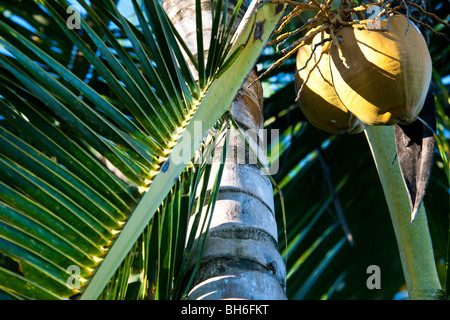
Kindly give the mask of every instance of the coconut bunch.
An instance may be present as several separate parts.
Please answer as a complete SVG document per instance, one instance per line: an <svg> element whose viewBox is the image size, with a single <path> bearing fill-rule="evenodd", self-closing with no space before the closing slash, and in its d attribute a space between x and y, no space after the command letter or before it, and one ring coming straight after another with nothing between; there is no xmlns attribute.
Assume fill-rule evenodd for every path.
<svg viewBox="0 0 450 320"><path fill-rule="evenodd" d="M295 6L282 20L274 35L280 34L269 45L277 44L276 49L282 53L282 57L263 73L260 78L279 66L290 57L297 53L295 80L297 96L296 100L308 121L316 127L332 134L360 133L370 126L393 126L396 149L396 157L408 195L411 209L411 222L415 219L425 194L432 166L435 147L436 113L431 82L432 65L426 42L416 24L449 40L445 34L436 31L424 21L432 20L449 28L449 24L412 1L423 4L423 0L362 0L358 4L352 0L307 0L303 2L288 0L266 0L272 3L288 3ZM294 18L303 13L309 18L306 23L293 31L281 33L285 26ZM300 33L304 34L287 47L279 50L283 44Z"/></svg>
<svg viewBox="0 0 450 320"><path fill-rule="evenodd" d="M281 21L280 28L274 33L279 33L293 18L306 11L312 10L317 13L302 26L294 31L281 34L268 45L278 44L277 49L290 38L305 30L306 34L281 51L283 56L262 75L269 72L281 64L293 54L297 53L295 80L298 104L309 122L316 127L333 134L350 133L361 133L367 125L406 125L415 121L422 110L431 80L432 67L430 55L424 38L414 22L425 25L411 16L398 13L410 2L402 0L396 7L393 1L382 1L359 5L350 0L345 0L336 5L333 0L325 1L311 0L307 3L299 3L295 1L273 0L271 2L288 2L296 7ZM413 3L421 9L423 13L447 25L447 23Z"/></svg>
<svg viewBox="0 0 450 320"><path fill-rule="evenodd" d="M380 125L409 124L416 120L424 104L431 78L432 69L430 56L425 41L418 28L403 15L390 16L389 31L386 20L375 23L369 20L364 20L338 30L331 42L321 44L327 36L325 29L317 34L310 45L306 45L298 49L296 81L300 106L308 120L317 127L331 133L360 133L366 125ZM308 55L312 58L305 68L301 66Z"/></svg>

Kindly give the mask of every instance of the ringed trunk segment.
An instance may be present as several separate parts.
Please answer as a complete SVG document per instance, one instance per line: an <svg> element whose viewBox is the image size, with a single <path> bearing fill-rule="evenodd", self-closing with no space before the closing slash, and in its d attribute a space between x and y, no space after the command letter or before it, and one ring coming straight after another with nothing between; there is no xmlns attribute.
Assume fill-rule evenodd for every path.
<svg viewBox="0 0 450 320"><path fill-rule="evenodd" d="M217 199L203 253L202 261L191 290L186 299L205 299L209 300L226 299L278 300L286 298L285 290L286 268L278 249L277 238L277 228L274 209L273 189L269 178L263 174L257 160L234 128L230 128L227 152ZM257 77L255 70L252 70L232 103L231 113L241 129L248 134L247 142L262 163L267 163L264 136L259 130L263 128L263 93L261 84L257 82L248 87ZM195 0L176 1L172 0L163 0L163 7L193 54L197 56L195 9ZM204 46L208 45L211 34L211 9L209 0L202 0L203 15ZM211 173L214 177L220 167L224 143L223 139L216 147L216 155L212 162ZM234 26L236 30L250 2L244 0ZM235 1L229 1L228 7L231 15L235 7ZM206 215L207 205L204 206L200 220L209 219ZM214 182L210 181L208 191L212 190ZM199 233L196 241L203 241ZM190 268L195 267L195 257ZM198 80L198 75L194 74L194 78ZM190 224L196 218L192 216ZM205 57L208 51L205 47Z"/></svg>
<svg viewBox="0 0 450 320"><path fill-rule="evenodd" d="M229 139L226 152L226 158L214 210L211 220L201 265L187 299L228 299L277 300L286 299L285 291L286 281L286 268L279 251L278 244L272 185L268 177L264 175L258 163L236 129L230 127ZM258 122L258 118L262 119L262 112L255 118L256 110L248 111L248 107L260 108L260 104L252 104L253 99L237 97L231 108L231 114L239 113L239 130L256 132L247 136L249 146L260 156L266 156L265 149L261 148L262 136L257 134L257 129L262 127L262 121ZM211 175L215 176L221 166L223 141L216 148L216 154L212 162ZM209 217L204 206L200 223ZM207 190L212 190L214 182L210 179ZM250 88L259 88L260 84L256 83ZM203 241L199 233L196 241ZM191 269L197 261L194 257Z"/></svg>

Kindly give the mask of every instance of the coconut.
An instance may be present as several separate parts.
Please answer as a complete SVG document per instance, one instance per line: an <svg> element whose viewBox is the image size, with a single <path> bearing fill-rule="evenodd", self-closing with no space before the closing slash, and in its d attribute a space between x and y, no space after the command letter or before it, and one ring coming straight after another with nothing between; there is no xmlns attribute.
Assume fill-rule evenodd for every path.
<svg viewBox="0 0 450 320"><path fill-rule="evenodd" d="M365 20L351 26L344 27L335 33L339 45L333 43L330 49L330 66L334 88L341 101L355 116L368 125L381 125L408 124L415 121L423 106L431 79L432 66L429 52L425 40L416 26L404 16L398 15L389 17L389 27L388 20L380 21L377 30L372 27L377 25L372 21Z"/></svg>
<svg viewBox="0 0 450 320"><path fill-rule="evenodd" d="M310 45L304 45L298 50L296 64L298 71L295 76L296 93L300 88L304 80L307 80L300 95L298 102L302 111L309 122L314 126L320 129L333 134L352 133L358 133L364 130L364 125L342 104L333 87L331 77L329 66L329 48L330 42L318 45L324 40L326 36L324 31L317 33ZM313 49L317 45L316 50ZM318 65L314 68L318 61ZM314 32L314 29L309 32Z"/></svg>

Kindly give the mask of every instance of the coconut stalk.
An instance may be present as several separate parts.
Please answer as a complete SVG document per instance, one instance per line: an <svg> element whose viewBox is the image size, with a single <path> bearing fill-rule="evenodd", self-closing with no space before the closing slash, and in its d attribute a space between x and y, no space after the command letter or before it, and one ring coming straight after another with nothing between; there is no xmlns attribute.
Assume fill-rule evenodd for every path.
<svg viewBox="0 0 450 320"><path fill-rule="evenodd" d="M396 157L394 130L393 126L370 126L365 129L365 133L376 165L390 213L397 242L404 275L409 297L412 300L434 300L440 298L442 291L435 264L432 244L424 205L422 204L415 220L411 223L411 210L408 197Z"/></svg>

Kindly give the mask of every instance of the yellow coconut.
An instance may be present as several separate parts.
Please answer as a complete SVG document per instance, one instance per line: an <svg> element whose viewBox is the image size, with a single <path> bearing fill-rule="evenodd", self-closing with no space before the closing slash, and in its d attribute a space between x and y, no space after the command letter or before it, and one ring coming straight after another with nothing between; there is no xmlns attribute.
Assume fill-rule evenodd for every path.
<svg viewBox="0 0 450 320"><path fill-rule="evenodd" d="M404 16L397 15L389 18L389 32L386 20L381 21L378 26L372 21L362 21L358 24L348 27L341 28L336 34L339 43L339 47L333 44L330 50L330 66L334 88L343 104L362 121L369 125L381 125L408 124L415 121L423 106L431 79L431 58L425 41L417 27Z"/></svg>
<svg viewBox="0 0 450 320"><path fill-rule="evenodd" d="M297 54L297 70L301 70L295 76L296 93L304 81L307 80L298 101L301 109L308 121L314 126L320 129L333 134L350 133L358 133L364 130L364 125L353 115L349 111L341 102L336 94L332 84L329 66L329 42L317 46L312 56L311 55L315 45L321 42L329 36L322 32L316 35L310 45L306 45L300 48ZM318 65L307 78L312 68L316 65L317 61L319 61ZM303 68L310 57L311 57L305 68ZM324 53L320 59L322 49Z"/></svg>

